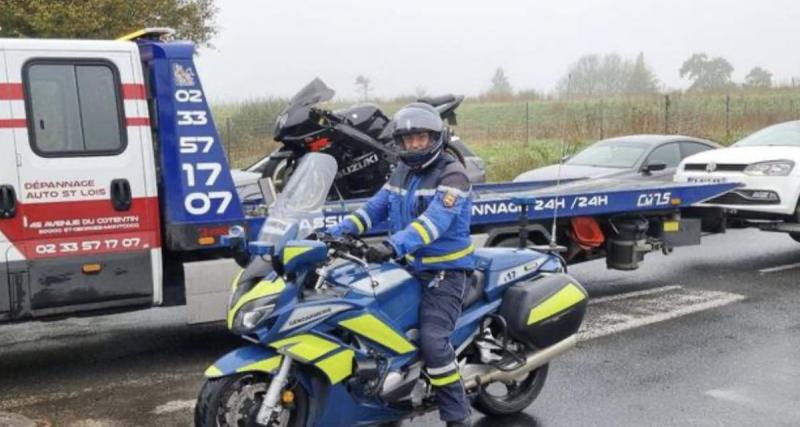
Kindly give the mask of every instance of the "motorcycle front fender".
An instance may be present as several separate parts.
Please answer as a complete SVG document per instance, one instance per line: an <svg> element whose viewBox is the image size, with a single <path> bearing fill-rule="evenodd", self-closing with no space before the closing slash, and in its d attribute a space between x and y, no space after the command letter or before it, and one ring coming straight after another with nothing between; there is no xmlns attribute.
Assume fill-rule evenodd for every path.
<svg viewBox="0 0 800 427"><path fill-rule="evenodd" d="M280 365L283 357L274 350L256 345L249 345L232 351L219 359L206 370L204 374L206 378L217 378L243 372L261 372L270 374L276 372Z"/></svg>

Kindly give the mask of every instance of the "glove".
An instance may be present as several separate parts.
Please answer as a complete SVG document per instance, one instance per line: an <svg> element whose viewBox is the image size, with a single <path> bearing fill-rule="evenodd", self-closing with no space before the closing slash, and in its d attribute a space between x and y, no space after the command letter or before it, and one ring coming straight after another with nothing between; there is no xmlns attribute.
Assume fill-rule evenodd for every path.
<svg viewBox="0 0 800 427"><path fill-rule="evenodd" d="M380 243L382 244L374 245L370 245L365 255L365 258L368 263L380 263L395 258L395 252L392 246L385 242Z"/></svg>

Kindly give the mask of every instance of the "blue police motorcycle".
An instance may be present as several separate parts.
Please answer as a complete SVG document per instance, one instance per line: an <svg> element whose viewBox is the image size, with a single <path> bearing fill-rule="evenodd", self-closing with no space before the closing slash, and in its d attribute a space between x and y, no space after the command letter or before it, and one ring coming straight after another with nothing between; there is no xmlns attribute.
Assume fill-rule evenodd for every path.
<svg viewBox="0 0 800 427"><path fill-rule="evenodd" d="M252 260L233 282L227 320L229 329L251 343L220 358L207 369L195 410L196 426L347 426L391 423L435 410L431 380L427 377L418 350L421 285L398 263L369 264L363 260L368 245L355 237L298 240L320 226L321 210L338 168L333 157L316 152L303 158L261 231L259 239L247 245ZM468 283L462 313L452 337L463 382L474 407L486 415L509 415L523 411L538 395L546 379L549 361L573 347L588 301L586 290L566 272L559 256L527 249L484 248L476 250L477 268Z"/></svg>

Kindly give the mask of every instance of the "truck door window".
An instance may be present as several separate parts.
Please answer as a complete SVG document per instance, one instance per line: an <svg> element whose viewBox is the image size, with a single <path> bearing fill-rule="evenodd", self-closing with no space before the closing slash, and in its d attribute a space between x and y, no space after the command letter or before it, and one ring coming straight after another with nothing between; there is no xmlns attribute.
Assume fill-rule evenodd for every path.
<svg viewBox="0 0 800 427"><path fill-rule="evenodd" d="M26 64L24 74L31 141L34 151L43 157L100 155L113 155L124 151L126 143L123 122L123 109L120 95L118 74L111 63L92 61L71 61L35 60Z"/></svg>

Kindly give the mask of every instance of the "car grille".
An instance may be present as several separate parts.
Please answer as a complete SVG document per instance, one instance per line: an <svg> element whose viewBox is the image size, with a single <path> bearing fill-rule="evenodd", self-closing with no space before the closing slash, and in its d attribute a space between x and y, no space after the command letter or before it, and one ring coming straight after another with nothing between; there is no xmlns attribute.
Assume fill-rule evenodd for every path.
<svg viewBox="0 0 800 427"><path fill-rule="evenodd" d="M780 200L756 200L748 198L736 192L730 192L709 200L706 203L729 205L772 205L779 204Z"/></svg>
<svg viewBox="0 0 800 427"><path fill-rule="evenodd" d="M747 168L748 164L717 164L713 172L736 172L743 171ZM684 170L689 171L706 171L708 164L706 163L688 163L684 165Z"/></svg>

